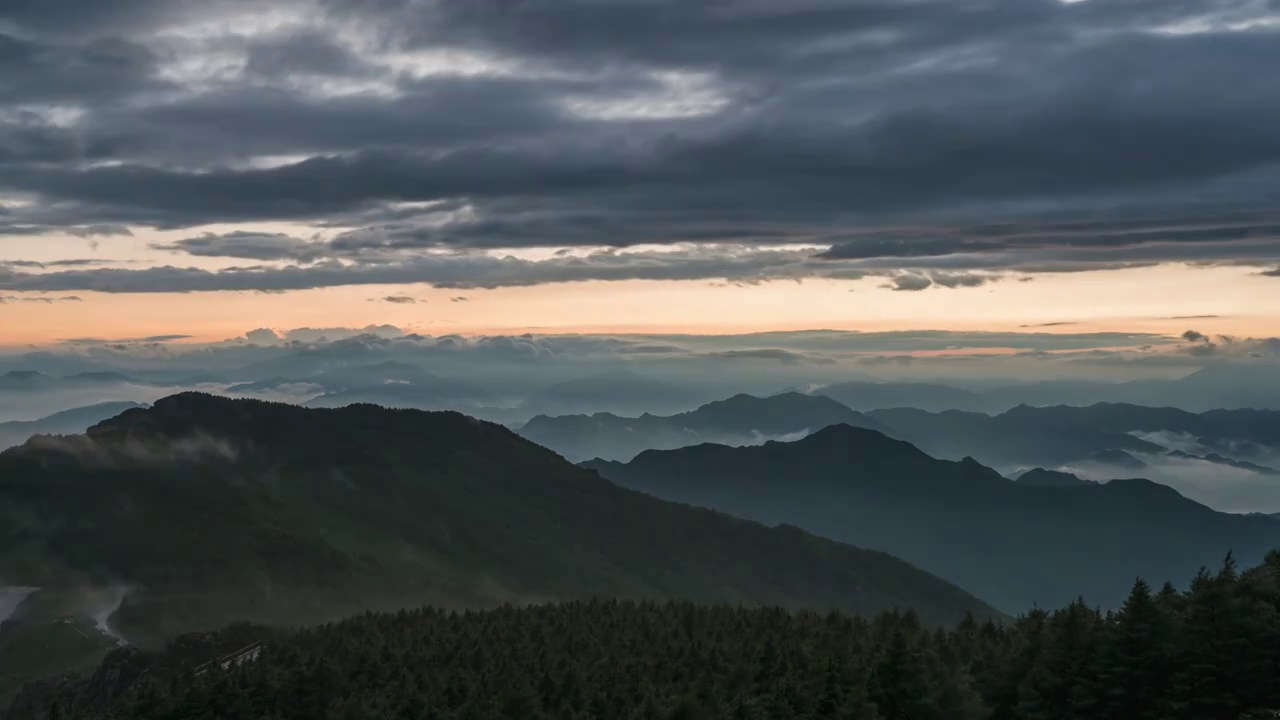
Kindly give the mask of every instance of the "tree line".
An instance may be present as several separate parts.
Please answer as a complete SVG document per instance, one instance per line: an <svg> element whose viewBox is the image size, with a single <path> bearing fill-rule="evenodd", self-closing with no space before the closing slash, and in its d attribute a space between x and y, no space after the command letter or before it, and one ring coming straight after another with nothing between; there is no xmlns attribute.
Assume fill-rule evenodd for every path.
<svg viewBox="0 0 1280 720"><path fill-rule="evenodd" d="M132 720L470 720L483 718L685 720L729 718L745 720L1231 720L1272 717L1280 710L1280 553L1271 553L1261 566L1241 572L1229 556L1217 571L1202 571L1185 590L1137 581L1122 608L1104 613L1079 601L1053 611L1038 609L1006 622L966 620L951 628L930 627L908 610L869 617L760 608L603 600L460 613L426 609L363 616L272 637L251 662L203 671L147 672L108 702L63 696L43 709L45 717L61 720L124 718Z"/></svg>

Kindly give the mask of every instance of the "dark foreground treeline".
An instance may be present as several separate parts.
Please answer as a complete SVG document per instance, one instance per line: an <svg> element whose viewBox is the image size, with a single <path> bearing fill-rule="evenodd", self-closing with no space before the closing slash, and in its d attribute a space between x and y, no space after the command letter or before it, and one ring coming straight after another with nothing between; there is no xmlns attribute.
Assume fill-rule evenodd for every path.
<svg viewBox="0 0 1280 720"><path fill-rule="evenodd" d="M1120 611L1104 614L1078 603L1053 612L1036 611L1005 625L967 621L952 629L928 629L911 613L889 613L870 620L841 614L789 613L782 610L600 601L460 614L429 610L371 614L269 641L253 662L195 675L192 670L143 672L127 689L104 687L103 672L42 708L27 706L23 713L66 720L85 718L303 720L514 718L737 718L897 720L1040 719L1118 720L1229 719L1271 716L1280 706L1280 553L1272 553L1263 565L1239 574L1229 558L1217 573L1202 573L1185 593L1168 586L1156 592L1140 581Z"/></svg>

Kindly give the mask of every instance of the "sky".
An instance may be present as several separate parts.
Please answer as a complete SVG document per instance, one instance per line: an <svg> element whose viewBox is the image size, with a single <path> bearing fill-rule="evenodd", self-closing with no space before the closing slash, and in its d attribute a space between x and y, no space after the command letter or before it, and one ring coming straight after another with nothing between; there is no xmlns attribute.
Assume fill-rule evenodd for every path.
<svg viewBox="0 0 1280 720"><path fill-rule="evenodd" d="M1241 341L1274 349L1280 326L1280 73L1280 3L1271 0L721 0L150 0L8 0L0 10L0 347L55 346L89 338L213 344L258 328L394 326L420 336L600 333L709 335L809 329L1134 335L1140 342L1202 355Z"/></svg>

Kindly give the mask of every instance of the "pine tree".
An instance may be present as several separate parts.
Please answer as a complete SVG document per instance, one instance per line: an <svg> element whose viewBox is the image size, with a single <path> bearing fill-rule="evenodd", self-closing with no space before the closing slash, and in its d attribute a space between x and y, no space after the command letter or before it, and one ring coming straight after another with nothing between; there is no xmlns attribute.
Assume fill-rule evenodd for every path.
<svg viewBox="0 0 1280 720"><path fill-rule="evenodd" d="M1102 720L1167 720L1170 716L1166 689L1170 680L1171 629L1169 620L1155 601L1146 582L1140 578L1135 583L1123 606L1110 623L1094 672L1094 716Z"/></svg>
<svg viewBox="0 0 1280 720"><path fill-rule="evenodd" d="M932 710L929 705L930 691L925 663L918 648L914 647L904 630L899 628L894 631L877 664L873 681L872 699L881 715L896 720L927 720L932 717Z"/></svg>

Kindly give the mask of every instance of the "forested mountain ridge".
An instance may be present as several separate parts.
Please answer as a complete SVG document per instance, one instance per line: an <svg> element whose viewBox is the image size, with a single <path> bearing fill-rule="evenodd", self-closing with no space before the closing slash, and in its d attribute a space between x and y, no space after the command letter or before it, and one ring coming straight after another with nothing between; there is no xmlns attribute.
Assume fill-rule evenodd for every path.
<svg viewBox="0 0 1280 720"><path fill-rule="evenodd" d="M548 720L555 718L807 720L1241 720L1275 716L1280 697L1280 554L1271 553L1262 566L1239 573L1230 557L1214 572L1200 572L1184 591L1135 581L1118 612L1104 614L1078 601L1052 612L1038 609L1004 625L967 618L948 629L929 629L912 613L889 613L870 619L846 615L676 603L587 602L456 614L430 609L366 615L293 634L265 634L247 627L181 641L159 656L126 649L115 653L87 680L45 683L27 688L7 720L172 720L213 717L223 720L278 720L417 718Z"/></svg>
<svg viewBox="0 0 1280 720"><path fill-rule="evenodd" d="M1198 568L1233 550L1244 562L1256 562L1280 543L1280 527L1266 519L1220 513L1186 498L1166 486L1139 479L1061 488L1012 481L971 459L952 461L935 459L910 444L861 427L831 426L799 441L738 448L708 445L642 453L629 463L592 462L587 464L615 482L669 499L717 509L769 523L791 523L828 537L890 552L957 583L1009 612L1064 604L1081 594L1090 603L1116 607L1135 576L1164 577L1186 583Z"/></svg>
<svg viewBox="0 0 1280 720"><path fill-rule="evenodd" d="M930 622L951 622L970 611L990 617L995 611L951 584L883 553L860 550L786 527L775 528L657 499L613 485L501 427L461 415L355 406L331 410L182 393L101 423L82 436L40 437L0 455L0 577L6 584L42 588L34 597L106 584L124 589L122 604L107 616L112 628L130 641L148 643L179 633L239 621L303 623L321 621L368 609L420 606L475 607L587 597L666 598L872 612L913 606ZM6 665L25 660L0 657L0 678Z"/></svg>

